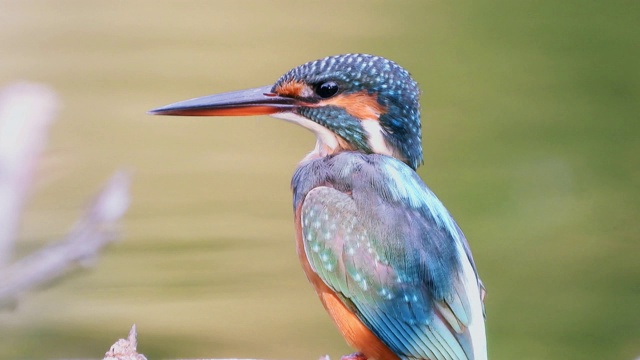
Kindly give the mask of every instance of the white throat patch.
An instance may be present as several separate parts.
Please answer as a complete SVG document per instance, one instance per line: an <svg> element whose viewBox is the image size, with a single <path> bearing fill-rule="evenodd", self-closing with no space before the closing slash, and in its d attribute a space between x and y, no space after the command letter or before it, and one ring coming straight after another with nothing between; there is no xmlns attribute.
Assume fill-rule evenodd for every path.
<svg viewBox="0 0 640 360"><path fill-rule="evenodd" d="M317 141L315 149L304 158L303 161L332 154L341 149L344 141L338 138L338 136L328 129L321 125L300 115L289 112L283 112L270 115L276 118L297 124L312 131L316 136ZM384 131L377 120L361 120L360 122L367 135L368 145L372 152L383 155L392 156L394 152L387 142L384 137Z"/></svg>
<svg viewBox="0 0 640 360"><path fill-rule="evenodd" d="M315 149L304 158L303 161L313 158L325 156L333 153L340 147L338 138L333 132L317 123L297 114L289 112L283 112L270 115L275 118L276 118L297 124L312 131L316 136L317 141Z"/></svg>

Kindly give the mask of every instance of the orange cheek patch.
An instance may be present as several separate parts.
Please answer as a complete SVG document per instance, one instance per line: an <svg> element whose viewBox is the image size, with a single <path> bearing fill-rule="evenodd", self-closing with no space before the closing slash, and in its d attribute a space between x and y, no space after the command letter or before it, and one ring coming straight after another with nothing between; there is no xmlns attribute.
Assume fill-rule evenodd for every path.
<svg viewBox="0 0 640 360"><path fill-rule="evenodd" d="M319 106L333 105L339 107L344 108L347 113L358 119L378 120L380 116L386 112L386 108L377 101L377 95L372 95L365 91L355 93L337 96L333 98L319 102Z"/></svg>
<svg viewBox="0 0 640 360"><path fill-rule="evenodd" d="M275 93L281 96L294 97L298 97L302 96L306 89L308 89L308 85L301 82L295 81L290 81L281 85L275 89Z"/></svg>

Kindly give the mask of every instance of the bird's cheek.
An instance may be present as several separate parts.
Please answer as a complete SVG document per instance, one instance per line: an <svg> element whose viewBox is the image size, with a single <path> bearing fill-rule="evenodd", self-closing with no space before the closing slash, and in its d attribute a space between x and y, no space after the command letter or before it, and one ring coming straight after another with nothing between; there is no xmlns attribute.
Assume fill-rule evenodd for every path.
<svg viewBox="0 0 640 360"><path fill-rule="evenodd" d="M343 109L353 117L360 120L379 120L381 115L387 112L386 108L378 102L377 93L370 94L366 91L361 91L361 92L342 94L329 99L320 101L316 106L335 106Z"/></svg>

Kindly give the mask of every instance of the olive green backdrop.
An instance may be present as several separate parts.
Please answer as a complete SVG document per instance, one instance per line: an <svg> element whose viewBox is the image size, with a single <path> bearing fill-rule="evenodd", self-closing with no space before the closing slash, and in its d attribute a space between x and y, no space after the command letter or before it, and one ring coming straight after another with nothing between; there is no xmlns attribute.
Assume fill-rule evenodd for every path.
<svg viewBox="0 0 640 360"><path fill-rule="evenodd" d="M341 1L0 1L0 85L24 78L52 85L65 104L54 127L21 228L20 255L65 235L87 199L114 169L125 166L134 173L133 204L124 222L121 241L108 248L94 267L23 298L16 310L0 312L0 359L81 357L100 358L117 338L125 336L132 322L138 324L140 350L153 359L186 357L314 359L328 352L334 359L349 351L305 280L295 255L289 182L298 161L314 146L313 136L303 129L270 118L187 118L147 116L146 109L201 95L270 84L293 66L332 54L361 51L389 57L407 68L422 86L425 162L419 173L443 201L467 234L488 293L486 300L489 349L491 359L633 359L640 355L640 68L639 3L635 1L572 1L411 2Z"/></svg>

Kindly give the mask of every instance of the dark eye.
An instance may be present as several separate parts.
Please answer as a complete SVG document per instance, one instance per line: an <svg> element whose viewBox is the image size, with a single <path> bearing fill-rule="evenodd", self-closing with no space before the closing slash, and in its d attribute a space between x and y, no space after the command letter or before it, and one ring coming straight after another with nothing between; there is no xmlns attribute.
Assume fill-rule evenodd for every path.
<svg viewBox="0 0 640 360"><path fill-rule="evenodd" d="M333 96L338 92L339 88L337 83L332 81L328 81L321 84L316 87L316 93L322 98L328 98Z"/></svg>

